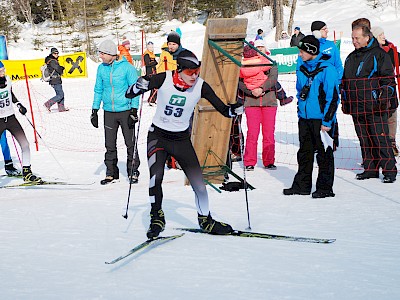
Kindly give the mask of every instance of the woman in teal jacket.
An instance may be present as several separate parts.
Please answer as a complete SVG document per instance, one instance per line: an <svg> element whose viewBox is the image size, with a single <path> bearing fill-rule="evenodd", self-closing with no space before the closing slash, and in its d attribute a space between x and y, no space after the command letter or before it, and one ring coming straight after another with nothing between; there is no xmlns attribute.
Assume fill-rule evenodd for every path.
<svg viewBox="0 0 400 300"><path fill-rule="evenodd" d="M138 121L137 110L139 106L139 96L131 99L125 97L125 93L128 87L136 83L138 77L136 69L123 57L118 61L117 45L110 40L105 40L99 46L99 55L103 63L98 66L96 81L94 89L94 99L92 107L91 121L93 126L98 128L98 118L97 113L100 108L102 102L104 113L104 126L106 154L105 152L106 178L100 181L102 185L107 184L115 180L119 179L119 174L117 148L117 135L119 127L121 127L127 151L127 173L131 183L137 183L139 175L138 167L140 163L136 148L135 157L133 160L133 156L135 141L135 123Z"/></svg>

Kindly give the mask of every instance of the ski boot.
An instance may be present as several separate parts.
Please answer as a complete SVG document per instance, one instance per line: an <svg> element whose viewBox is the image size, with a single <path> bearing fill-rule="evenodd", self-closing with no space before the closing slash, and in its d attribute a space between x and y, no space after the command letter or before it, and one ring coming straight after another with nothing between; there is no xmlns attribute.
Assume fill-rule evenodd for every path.
<svg viewBox="0 0 400 300"><path fill-rule="evenodd" d="M119 178L115 178L112 176L108 175L104 178L106 179L101 180L100 183L101 185L105 185L111 183L112 183Z"/></svg>
<svg viewBox="0 0 400 300"><path fill-rule="evenodd" d="M5 170L7 175L11 177L16 177L21 175L21 171L15 168L13 164L12 160L6 160L5 163Z"/></svg>
<svg viewBox="0 0 400 300"><path fill-rule="evenodd" d="M149 228L147 232L147 235L148 239L153 239L157 237L164 230L165 226L165 220L164 213L162 209L155 211L151 210L150 215L151 219Z"/></svg>
<svg viewBox="0 0 400 300"><path fill-rule="evenodd" d="M224 235L229 234L233 231L232 227L228 224L227 224L214 220L209 213L208 216L205 216L198 214L198 222L201 229L208 233L218 235Z"/></svg>
<svg viewBox="0 0 400 300"><path fill-rule="evenodd" d="M31 170L31 166L23 166L22 174L25 182L40 183L44 182L43 181L41 178L33 174Z"/></svg>

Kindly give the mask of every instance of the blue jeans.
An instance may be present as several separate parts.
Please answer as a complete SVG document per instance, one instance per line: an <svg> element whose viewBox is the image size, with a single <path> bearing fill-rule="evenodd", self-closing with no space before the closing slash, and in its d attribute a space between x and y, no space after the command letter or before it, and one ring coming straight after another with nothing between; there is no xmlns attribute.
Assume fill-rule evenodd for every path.
<svg viewBox="0 0 400 300"><path fill-rule="evenodd" d="M60 104L64 105L64 94L62 86L62 84L53 84L55 85L51 85L55 91L56 93L56 95L50 99L51 101L56 102Z"/></svg>

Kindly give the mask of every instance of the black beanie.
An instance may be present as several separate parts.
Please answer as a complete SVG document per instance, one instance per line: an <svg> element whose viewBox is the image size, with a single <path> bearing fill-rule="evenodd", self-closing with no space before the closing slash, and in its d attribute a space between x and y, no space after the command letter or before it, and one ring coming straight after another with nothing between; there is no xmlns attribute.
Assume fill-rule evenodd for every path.
<svg viewBox="0 0 400 300"><path fill-rule="evenodd" d="M321 30L325 25L326 27L326 23L325 23L322 21L316 21L312 22L311 26L311 30L312 32L316 30Z"/></svg>
<svg viewBox="0 0 400 300"><path fill-rule="evenodd" d="M181 44L180 39L180 37L178 33L174 31L173 31L169 33L167 38L167 42L173 42L179 45Z"/></svg>
<svg viewBox="0 0 400 300"><path fill-rule="evenodd" d="M178 54L177 59L177 68L178 72L180 72L185 69L196 69L200 67L201 66L201 62L199 61L194 53L186 49L185 49Z"/></svg>
<svg viewBox="0 0 400 300"><path fill-rule="evenodd" d="M299 43L298 48L312 55L318 55L319 53L320 43L318 39L312 35L308 35L301 39Z"/></svg>

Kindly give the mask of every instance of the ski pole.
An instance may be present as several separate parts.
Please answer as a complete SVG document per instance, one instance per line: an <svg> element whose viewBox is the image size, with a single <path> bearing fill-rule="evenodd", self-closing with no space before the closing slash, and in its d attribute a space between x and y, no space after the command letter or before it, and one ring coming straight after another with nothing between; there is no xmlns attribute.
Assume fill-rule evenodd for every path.
<svg viewBox="0 0 400 300"><path fill-rule="evenodd" d="M32 127L37 135L42 141L45 146L48 150L49 152L52 156L55 161L59 166L66 176L68 180L70 178L63 167L62 166L56 158L52 151L50 149L47 145L45 141L36 129L35 127L26 115L24 115L29 123Z"/></svg>
<svg viewBox="0 0 400 300"><path fill-rule="evenodd" d="M137 151L138 145L138 141L140 128L142 111L143 104L144 98L144 94L142 94L139 110L139 119L137 123L137 131L134 146L133 156L132 160L131 169L131 173L127 176L132 177L134 164L138 155L138 149ZM128 217L128 211L132 186L131 178L129 178L129 187L127 200L126 211L123 216L126 220ZM135 130L133 130L132 139L133 140L135 136Z"/></svg>
<svg viewBox="0 0 400 300"><path fill-rule="evenodd" d="M248 227L245 229L247 230L251 230L250 219L249 206L247 189L246 170L244 163L244 147L243 134L241 126L241 118L240 116L236 116L238 123L237 121L239 132L239 137L241 153L242 157L243 173L243 183L245 194L246 207L247 211Z"/></svg>

